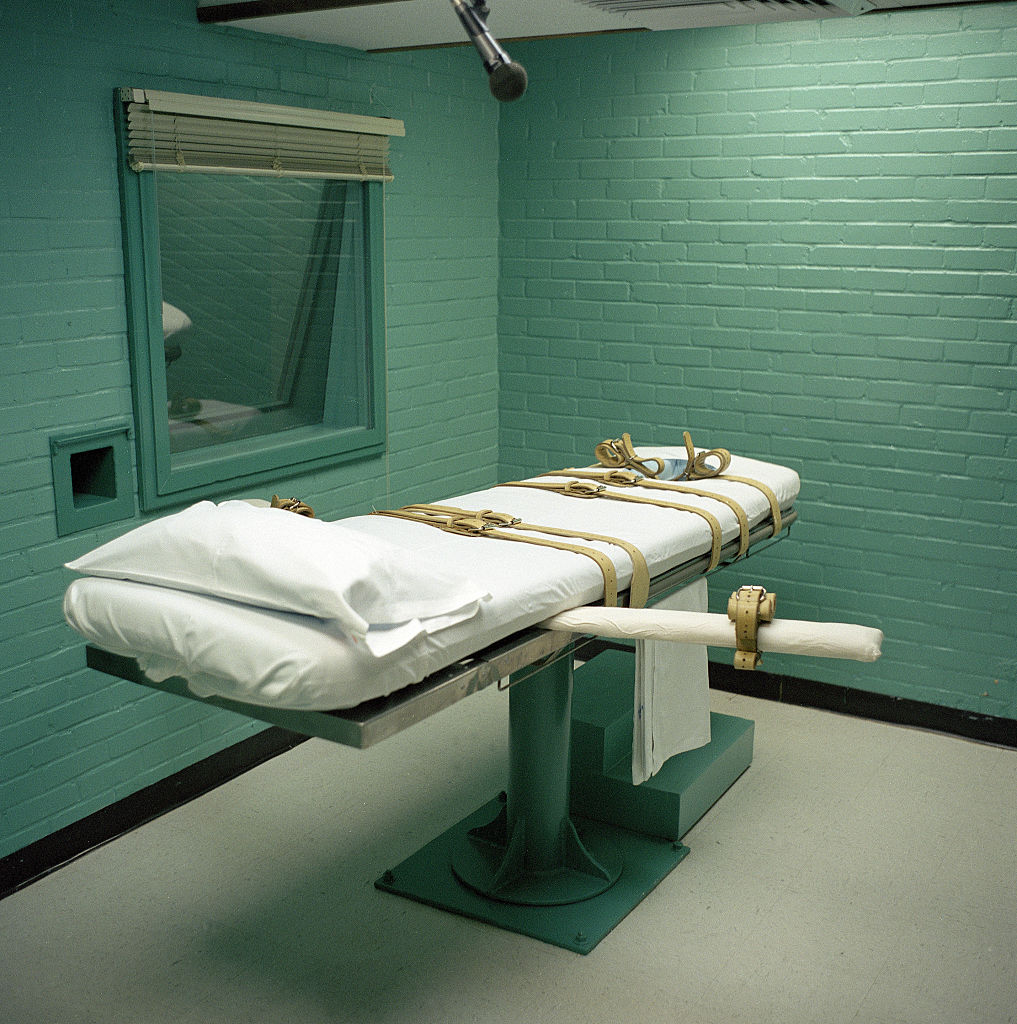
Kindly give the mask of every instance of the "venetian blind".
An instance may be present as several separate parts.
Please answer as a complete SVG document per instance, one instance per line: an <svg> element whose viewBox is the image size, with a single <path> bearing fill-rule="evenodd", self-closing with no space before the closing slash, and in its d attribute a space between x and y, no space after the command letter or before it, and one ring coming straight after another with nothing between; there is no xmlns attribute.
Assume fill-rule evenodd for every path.
<svg viewBox="0 0 1017 1024"><path fill-rule="evenodd" d="M134 171L159 170L385 181L393 180L388 161L389 137L406 135L403 122L399 120L156 91L125 88L119 91L126 110L126 135L128 162Z"/></svg>

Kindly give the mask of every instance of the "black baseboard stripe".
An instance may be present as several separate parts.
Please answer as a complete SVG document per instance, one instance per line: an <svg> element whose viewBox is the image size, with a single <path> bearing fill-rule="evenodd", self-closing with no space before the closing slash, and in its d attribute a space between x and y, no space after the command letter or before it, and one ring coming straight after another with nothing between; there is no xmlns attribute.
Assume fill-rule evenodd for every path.
<svg viewBox="0 0 1017 1024"><path fill-rule="evenodd" d="M307 737L276 727L271 727L254 735L47 836L0 860L0 900L87 853L121 836L167 812L208 792L264 762L304 742Z"/></svg>
<svg viewBox="0 0 1017 1024"><path fill-rule="evenodd" d="M111 805L0 860L0 900L88 852L205 793L303 742L307 738L274 726ZM1017 748L1017 721L834 685L758 671L738 671L724 663L710 662L710 686L723 691L911 727L923 728L982 742ZM602 640L583 649L586 659L605 649L631 650L631 645Z"/></svg>
<svg viewBox="0 0 1017 1024"><path fill-rule="evenodd" d="M926 729L982 742L1017 748L1017 720L1004 718L846 687L758 671L738 671L729 664L710 662L710 684L715 689L768 700L841 713L887 723Z"/></svg>
<svg viewBox="0 0 1017 1024"><path fill-rule="evenodd" d="M711 661L709 666L710 686L718 690L800 706L836 712L887 723L924 729L1017 749L1017 719L1004 718L846 687L760 671L739 671L727 662ZM613 649L632 651L632 642L598 638L582 648L581 656L587 660L603 650Z"/></svg>

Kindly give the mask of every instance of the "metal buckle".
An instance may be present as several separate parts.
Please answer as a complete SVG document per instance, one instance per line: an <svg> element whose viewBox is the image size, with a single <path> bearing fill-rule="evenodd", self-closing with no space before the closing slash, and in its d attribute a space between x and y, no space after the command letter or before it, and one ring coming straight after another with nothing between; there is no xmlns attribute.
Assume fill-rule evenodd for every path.
<svg viewBox="0 0 1017 1024"><path fill-rule="evenodd" d="M632 471L627 470L613 469L606 473L602 478L605 483L616 486L634 486L641 479L640 475Z"/></svg>
<svg viewBox="0 0 1017 1024"><path fill-rule="evenodd" d="M734 668L742 670L751 670L756 668L762 660L758 650L758 631L760 624L771 622L775 615L775 595L766 591L764 587L757 585L744 585L731 595L728 605L728 617L735 624L736 647L734 658Z"/></svg>
<svg viewBox="0 0 1017 1024"><path fill-rule="evenodd" d="M573 496L584 498L593 498L607 489L605 484L587 480L572 480L567 482L562 492L572 497Z"/></svg>
<svg viewBox="0 0 1017 1024"><path fill-rule="evenodd" d="M522 522L521 518L505 513L496 512L491 510L484 510L477 515L492 526L503 527L510 527L518 524Z"/></svg>
<svg viewBox="0 0 1017 1024"><path fill-rule="evenodd" d="M448 531L466 536L477 535L494 528L496 524L487 522L481 518L472 516L461 516L457 517L450 517L447 525L442 528Z"/></svg>

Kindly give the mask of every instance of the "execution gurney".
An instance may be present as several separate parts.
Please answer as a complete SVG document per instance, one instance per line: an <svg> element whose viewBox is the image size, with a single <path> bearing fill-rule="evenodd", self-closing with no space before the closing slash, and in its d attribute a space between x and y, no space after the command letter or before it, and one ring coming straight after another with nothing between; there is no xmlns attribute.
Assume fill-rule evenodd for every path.
<svg viewBox="0 0 1017 1024"><path fill-rule="evenodd" d="M775 538L795 521L799 477L784 467L733 456L720 471L676 486L654 486L646 467L691 465L693 453L686 437L686 448L630 449L627 464L558 472L422 506L325 524L274 510L205 503L190 514L164 517L69 565L81 574L64 598L67 621L88 640L87 664L116 676L248 715L299 733L365 748L488 686L509 679L509 779L506 792L378 880L378 887L587 953L689 852L674 835L642 834L623 813L619 823L576 819L570 771L574 650L592 636L659 637L740 648L735 626L718 615L643 612L625 605L652 602ZM343 599L334 619L328 593L322 610L300 593L277 595L263 569L267 511L274 531L286 530L271 568L284 564L313 592L317 569L330 567L320 545L333 541L367 550L358 579L339 583ZM761 628L753 619L751 647L873 660L882 635L862 627L773 622ZM751 731L734 751L692 752L719 797L751 760ZM211 581L191 577L218 559L225 541L242 553ZM401 621L385 621L386 586L400 592ZM292 532L316 545L310 553L289 543ZM198 568L183 566L193 548ZM366 607L374 608L372 622L359 616Z"/></svg>

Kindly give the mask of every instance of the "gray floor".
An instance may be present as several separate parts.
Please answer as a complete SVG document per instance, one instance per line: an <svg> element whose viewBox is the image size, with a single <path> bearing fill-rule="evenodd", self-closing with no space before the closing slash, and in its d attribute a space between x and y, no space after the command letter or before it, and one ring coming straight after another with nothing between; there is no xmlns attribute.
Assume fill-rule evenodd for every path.
<svg viewBox="0 0 1017 1024"><path fill-rule="evenodd" d="M506 696L491 689L365 753L312 741L0 902L0 1020L19 1024L223 1022L398 1024L476 1022L619 1024L777 1024L1014 1024L1017 1014L1017 752L916 731L717 693L714 707L756 720L754 765L686 838L692 854L588 956L578 955L376 891L373 879L504 786Z"/></svg>

